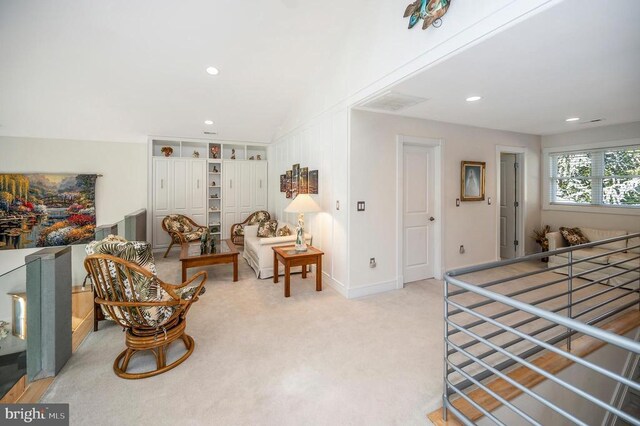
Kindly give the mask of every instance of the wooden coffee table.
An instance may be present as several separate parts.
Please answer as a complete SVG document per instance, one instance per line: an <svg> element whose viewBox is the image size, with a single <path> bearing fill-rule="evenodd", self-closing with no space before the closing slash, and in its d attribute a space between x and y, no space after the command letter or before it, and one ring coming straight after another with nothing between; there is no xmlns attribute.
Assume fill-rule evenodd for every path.
<svg viewBox="0 0 640 426"><path fill-rule="evenodd" d="M324 253L315 247L309 246L307 252L295 252L295 246L282 246L278 247L273 247L274 255L274 268L273 283L279 283L279 262L283 263L285 270L284 297L290 297L290 271L291 267L302 266L302 278L306 280L307 270L307 265L316 265L316 291L322 291L322 257Z"/></svg>
<svg viewBox="0 0 640 426"><path fill-rule="evenodd" d="M221 240L216 247L216 253L208 254L199 254L200 242L184 243L181 250L180 259L182 266L182 282L187 281L187 269L195 267L219 264L233 263L233 282L238 281L238 251L234 244L229 240ZM189 246L198 246L197 254L189 254Z"/></svg>

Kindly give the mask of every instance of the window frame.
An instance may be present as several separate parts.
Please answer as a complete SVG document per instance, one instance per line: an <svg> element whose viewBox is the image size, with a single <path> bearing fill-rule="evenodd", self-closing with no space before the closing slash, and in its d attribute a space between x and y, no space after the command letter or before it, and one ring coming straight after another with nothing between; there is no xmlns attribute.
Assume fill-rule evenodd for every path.
<svg viewBox="0 0 640 426"><path fill-rule="evenodd" d="M599 204L561 203L551 202L552 190L552 183L549 171L550 169L551 156L555 154L575 151L575 152L613 148L620 148L638 146L640 145L640 138L634 139L602 142L589 144L571 145L556 146L543 148L542 153L542 202L543 210L549 210L579 212L604 213L630 215L640 215L640 206L619 206ZM594 166L604 166L604 159ZM596 183L597 178L591 181ZM592 195L594 190L592 185Z"/></svg>

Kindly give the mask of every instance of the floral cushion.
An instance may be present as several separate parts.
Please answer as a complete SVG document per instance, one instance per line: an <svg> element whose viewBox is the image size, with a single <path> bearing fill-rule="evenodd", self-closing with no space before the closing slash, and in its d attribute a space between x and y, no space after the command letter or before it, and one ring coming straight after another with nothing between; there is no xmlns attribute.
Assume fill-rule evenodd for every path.
<svg viewBox="0 0 640 426"><path fill-rule="evenodd" d="M277 220L273 219L265 221L259 223L257 233L257 237L264 238L276 237L277 224Z"/></svg>
<svg viewBox="0 0 640 426"><path fill-rule="evenodd" d="M166 228L169 232L173 232L186 233L192 231L192 226L186 218L185 216L176 214L166 216L163 220L163 222Z"/></svg>
<svg viewBox="0 0 640 426"><path fill-rule="evenodd" d="M559 229L561 234L570 246L572 246L589 243L590 242L588 238L584 236L579 227L573 228L560 227Z"/></svg>
<svg viewBox="0 0 640 426"><path fill-rule="evenodd" d="M270 220L270 216L268 212L264 211L257 211L259 212L255 212L249 220L247 224L248 225L253 225Z"/></svg>
<svg viewBox="0 0 640 426"><path fill-rule="evenodd" d="M276 235L279 236L287 236L292 235L292 232L290 228L286 225L281 228L277 230Z"/></svg>
<svg viewBox="0 0 640 426"><path fill-rule="evenodd" d="M202 229L198 229L198 230L186 233L184 236L185 237L187 241L193 241L200 240L204 232L204 230Z"/></svg>
<svg viewBox="0 0 640 426"><path fill-rule="evenodd" d="M90 242L86 247L87 255L98 254L108 254L136 264L151 273L151 277L141 274L132 274L131 281L113 262L108 262L108 271L103 271L104 276L108 275L117 280L119 275L124 288L124 295L118 286L114 286L104 282L93 283L94 286L100 286L109 296L113 300L136 302L165 301L173 299L158 283L151 245L147 242L134 241L129 242L120 237L111 235L103 240ZM173 315L175 307L170 306L140 308L144 321L137 320L136 322L144 322L153 327L160 327ZM191 299L195 293L197 285L192 285L176 290L176 294L182 299L187 300ZM115 309L116 315L119 319L130 320L129 315L138 316L137 310ZM103 306L101 306L106 318L113 320Z"/></svg>
<svg viewBox="0 0 640 426"><path fill-rule="evenodd" d="M244 236L244 226L242 225L236 225L234 229L234 235L237 236Z"/></svg>

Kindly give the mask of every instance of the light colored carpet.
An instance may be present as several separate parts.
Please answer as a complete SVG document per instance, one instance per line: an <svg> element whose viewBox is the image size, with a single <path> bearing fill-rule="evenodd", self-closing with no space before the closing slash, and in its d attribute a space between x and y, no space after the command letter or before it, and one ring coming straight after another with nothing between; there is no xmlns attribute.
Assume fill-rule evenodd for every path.
<svg viewBox="0 0 640 426"><path fill-rule="evenodd" d="M401 290L348 301L326 285L321 293L315 292L315 277L312 273L304 281L299 274L292 277L291 298L283 298L283 283L273 284L272 279L258 280L249 266L241 258L238 282L232 284L230 264L205 268L209 273L206 294L191 308L187 330L197 343L193 355L181 365L167 373L149 379L130 381L118 378L112 371L113 360L124 347L124 337L119 327L102 322L99 332L90 334L53 383L42 402L70 402L71 424L130 425L135 424L176 425L389 425L426 424L425 414L441 405L443 352L442 283L434 280L411 283ZM157 254L159 276L170 282L179 283L179 263L175 249L166 261Z"/></svg>

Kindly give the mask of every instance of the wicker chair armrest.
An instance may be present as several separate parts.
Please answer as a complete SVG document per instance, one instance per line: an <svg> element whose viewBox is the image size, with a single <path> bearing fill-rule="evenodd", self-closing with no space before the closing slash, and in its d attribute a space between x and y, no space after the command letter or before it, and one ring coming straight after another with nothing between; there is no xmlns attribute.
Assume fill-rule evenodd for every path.
<svg viewBox="0 0 640 426"><path fill-rule="evenodd" d="M143 307L166 306L176 306L180 304L180 299L163 301L156 301L142 302L138 301L134 302L114 301L110 301L97 297L96 296L95 302L102 305L118 307Z"/></svg>

